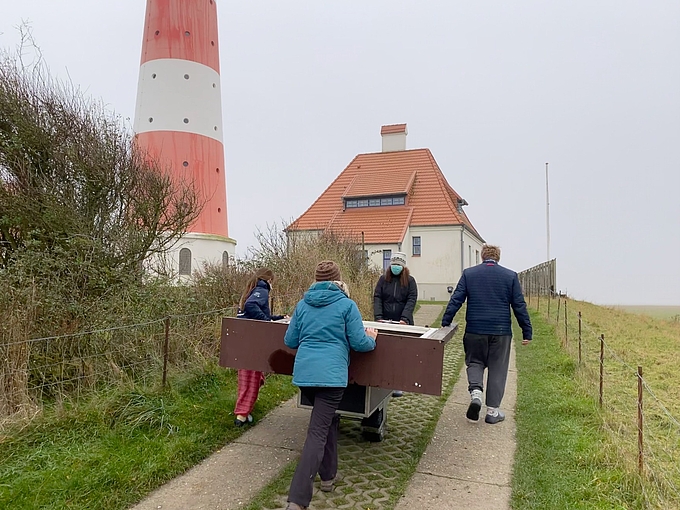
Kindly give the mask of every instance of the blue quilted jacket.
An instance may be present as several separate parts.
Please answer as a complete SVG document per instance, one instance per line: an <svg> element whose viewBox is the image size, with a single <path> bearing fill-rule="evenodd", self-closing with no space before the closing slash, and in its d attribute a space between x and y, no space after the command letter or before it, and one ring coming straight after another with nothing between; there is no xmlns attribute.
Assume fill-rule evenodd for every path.
<svg viewBox="0 0 680 510"><path fill-rule="evenodd" d="M464 270L455 290L451 297L442 319L442 326L450 325L454 317L464 302L467 300L466 323L466 332L484 335L512 335L511 314L511 308L523 333L523 339L532 340L532 327L517 273L499 265L495 261L487 260L481 264Z"/></svg>

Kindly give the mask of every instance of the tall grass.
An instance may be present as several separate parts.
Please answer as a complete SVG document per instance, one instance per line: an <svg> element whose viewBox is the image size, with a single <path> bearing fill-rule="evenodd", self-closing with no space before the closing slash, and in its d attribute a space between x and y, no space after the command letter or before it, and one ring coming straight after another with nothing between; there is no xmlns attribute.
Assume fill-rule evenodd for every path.
<svg viewBox="0 0 680 510"><path fill-rule="evenodd" d="M244 259L237 260L227 267L205 266L195 273L188 283L179 285L171 278L129 278L101 295L73 297L55 275L55 281L8 279L0 282L0 424L3 417L24 418L38 413L43 404L77 398L105 386L134 383L159 384L164 360L165 318L170 317L168 361L171 371L179 371L213 362L219 354L220 322L222 316L233 316L246 281L257 267L268 266L274 271L276 278L271 298L274 313L290 313L314 279L315 266L320 260L331 259L337 261L351 293L365 317L372 317L372 292L379 273L369 268L360 257L356 240L329 234L289 242L283 229L273 228L258 234L259 246Z"/></svg>

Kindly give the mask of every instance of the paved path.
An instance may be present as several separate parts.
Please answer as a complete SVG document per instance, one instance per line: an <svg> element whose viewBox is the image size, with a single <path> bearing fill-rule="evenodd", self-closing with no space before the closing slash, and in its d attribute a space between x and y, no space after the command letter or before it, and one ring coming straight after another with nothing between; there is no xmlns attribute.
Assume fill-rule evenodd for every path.
<svg viewBox="0 0 680 510"><path fill-rule="evenodd" d="M469 402L465 365L450 397L444 408L431 442L421 460L404 496L394 510L406 510L416 508L425 508L435 510L446 510L454 508L473 508L477 510L502 510L510 508L511 480L515 447L515 429L514 410L516 399L516 377L514 347L511 352L510 368L503 405L507 419L500 424L490 425L483 422L483 417L476 423L469 422L464 416Z"/></svg>
<svg viewBox="0 0 680 510"><path fill-rule="evenodd" d="M514 421L510 412L505 423L494 426L468 423L463 416L469 400L464 373L443 411L433 439L421 461L397 509L423 508L446 509L462 507L487 508L483 503L489 502L494 510L508 508L509 486L514 446ZM161 487L136 506L132 510L165 510L198 509L232 510L242 507L278 476L283 468L298 457L303 444L310 412L296 408L293 399L275 409L257 425L189 471ZM346 419L341 422L340 447L340 470L345 476L334 493L316 493L310 509L332 508L381 509L388 500L388 489L394 486L410 457L415 439L432 419L431 414L439 406L437 397L407 393L405 397L392 400L389 407L388 433L383 443L369 443L362 440L358 423ZM414 318L417 325L432 325L442 311L442 305L423 304ZM459 334L448 347L445 362L445 380L457 376L452 369L461 355ZM505 402L507 410L514 407L515 381L513 363ZM285 507L285 493L280 493L270 508Z"/></svg>

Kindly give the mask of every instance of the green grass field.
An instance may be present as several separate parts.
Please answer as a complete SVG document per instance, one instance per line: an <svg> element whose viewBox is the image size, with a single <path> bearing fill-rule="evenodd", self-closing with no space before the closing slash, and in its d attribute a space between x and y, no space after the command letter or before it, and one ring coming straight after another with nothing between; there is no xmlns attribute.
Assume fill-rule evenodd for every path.
<svg viewBox="0 0 680 510"><path fill-rule="evenodd" d="M513 479L512 505L514 509L616 509L645 508L634 476L602 454L607 446L607 436L602 427L595 400L582 391L576 378L578 368L575 362L561 347L553 325L534 312L532 318L535 339L529 347L517 347L516 358L518 377L518 398L515 414L517 426L517 447Z"/></svg>
<svg viewBox="0 0 680 510"><path fill-rule="evenodd" d="M88 402L58 410L47 410L25 427L13 430L5 430L0 438L0 508L25 509L125 509L149 492L192 466L226 443L241 435L244 429L234 427L232 413L236 394L236 372L210 366L205 372L184 375L182 379L172 381L172 388L165 391L135 390L101 393ZM271 376L262 389L253 415L257 421L274 407L291 397L295 392L289 377Z"/></svg>
<svg viewBox="0 0 680 510"><path fill-rule="evenodd" d="M680 306L656 306L652 305L648 306L642 305L618 305L610 307L617 309L636 314L645 315L656 318L671 320L680 321Z"/></svg>
<svg viewBox="0 0 680 510"><path fill-rule="evenodd" d="M643 374L643 471L642 475L645 503L650 508L680 508L680 389L680 365L676 362L680 357L680 323L650 316L630 313L616 308L599 306L586 302L567 300L567 325L564 316L564 299L559 303L560 317L557 325L558 301L551 300L549 322L557 334L563 349L574 361L578 361L578 312L582 313L581 364L576 366L575 378L582 393L597 402L599 398L600 348L600 335L604 335L603 388L603 406L598 411L606 439L601 448L602 454L608 458L608 462L620 465L629 473L637 475L638 469L638 383L637 368L641 366ZM540 316L547 320L548 303L544 297L540 304ZM536 310L539 304L534 297L530 308Z"/></svg>

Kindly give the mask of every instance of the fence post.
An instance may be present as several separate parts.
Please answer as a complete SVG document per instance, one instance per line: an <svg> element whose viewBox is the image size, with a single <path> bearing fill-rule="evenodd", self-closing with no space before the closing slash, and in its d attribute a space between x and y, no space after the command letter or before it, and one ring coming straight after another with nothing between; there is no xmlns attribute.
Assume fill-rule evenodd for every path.
<svg viewBox="0 0 680 510"><path fill-rule="evenodd" d="M548 321L550 318L550 310L552 298L551 292L549 289L548 294L548 304L547 308L548 316Z"/></svg>
<svg viewBox="0 0 680 510"><path fill-rule="evenodd" d="M568 347L568 316L567 299L565 298L564 312L564 316L565 336L565 347Z"/></svg>
<svg viewBox="0 0 680 510"><path fill-rule="evenodd" d="M169 339L170 321L170 317L166 317L165 322L165 329L163 353L163 365L162 382L162 386L165 387L167 380L167 367L169 351Z"/></svg>
<svg viewBox="0 0 680 510"><path fill-rule="evenodd" d="M556 326L559 325L560 311L561 299L562 298L558 297L557 318L556 316Z"/></svg>
<svg viewBox="0 0 680 510"><path fill-rule="evenodd" d="M578 313L578 361L579 365L581 364L582 360L582 315L580 310Z"/></svg>
<svg viewBox="0 0 680 510"><path fill-rule="evenodd" d="M637 418L638 422L638 470L641 477L643 475L644 461L643 452L644 454L643 445L643 390L642 367L638 366L638 407L638 414Z"/></svg>
<svg viewBox="0 0 680 510"><path fill-rule="evenodd" d="M603 374L604 364L604 334L601 334L600 339L600 357L599 380L599 406L602 407L603 403L603 380L604 372Z"/></svg>
<svg viewBox="0 0 680 510"><path fill-rule="evenodd" d="M540 311L540 286L537 286L537 311L541 312Z"/></svg>

